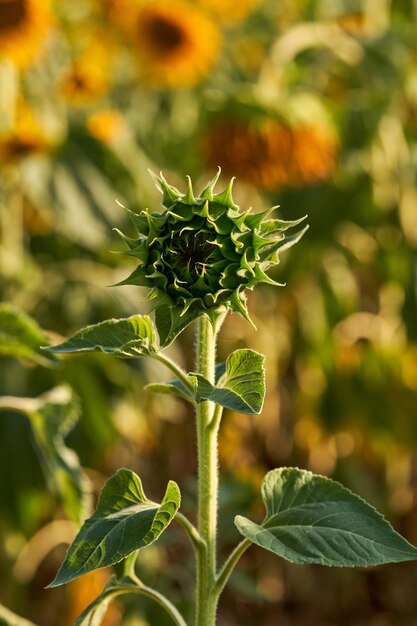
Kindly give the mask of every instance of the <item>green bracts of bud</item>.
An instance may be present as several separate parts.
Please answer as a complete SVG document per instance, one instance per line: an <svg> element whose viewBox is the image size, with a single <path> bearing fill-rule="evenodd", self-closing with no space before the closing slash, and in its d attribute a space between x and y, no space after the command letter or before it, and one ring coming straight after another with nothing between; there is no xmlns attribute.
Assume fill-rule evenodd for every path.
<svg viewBox="0 0 417 626"><path fill-rule="evenodd" d="M228 310L237 312L250 321L247 309L245 291L260 283L279 284L266 275L266 271L279 262L279 253L297 242L305 232L306 227L290 237L286 237L285 231L300 224L305 218L293 221L286 221L268 218L276 207L261 213L240 212L232 197L233 178L223 192L215 194L214 188L219 176L220 170L204 189L199 197L195 197L189 177L187 193L183 194L167 183L162 174L154 177L158 188L163 194L162 204L165 209L160 213L144 211L138 214L126 209L138 233L137 238L130 238L119 232L129 247L127 254L137 258L139 264L129 277L120 283L147 287L151 289L149 298L154 298L153 308L157 316L159 308L169 309L172 325L182 329L200 315L205 314L213 321Z"/></svg>

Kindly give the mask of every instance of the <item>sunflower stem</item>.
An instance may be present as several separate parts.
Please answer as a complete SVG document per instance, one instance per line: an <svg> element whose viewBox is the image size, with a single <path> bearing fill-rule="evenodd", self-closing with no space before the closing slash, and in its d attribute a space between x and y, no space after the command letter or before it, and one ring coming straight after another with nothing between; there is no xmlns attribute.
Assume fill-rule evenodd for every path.
<svg viewBox="0 0 417 626"><path fill-rule="evenodd" d="M202 549L204 549L204 543L201 538L197 530L189 520L186 516L179 512L177 512L175 518L178 523L182 526L186 533L196 553Z"/></svg>
<svg viewBox="0 0 417 626"><path fill-rule="evenodd" d="M216 574L216 548L217 526L218 492L218 440L219 420L213 420L217 406L211 401L201 401L196 408L198 460L198 483L199 487L198 498L198 531L203 542L201 550L197 554L197 571L196 616L195 622L196 626L214 626L219 595L215 588ZM215 378L215 358L216 332L207 316L202 315L197 322L196 363L196 371L214 384Z"/></svg>
<svg viewBox="0 0 417 626"><path fill-rule="evenodd" d="M215 588L219 595L220 595L240 558L246 550L250 547L251 543L248 539L244 539L239 543L230 555L224 564L218 576L216 581Z"/></svg>

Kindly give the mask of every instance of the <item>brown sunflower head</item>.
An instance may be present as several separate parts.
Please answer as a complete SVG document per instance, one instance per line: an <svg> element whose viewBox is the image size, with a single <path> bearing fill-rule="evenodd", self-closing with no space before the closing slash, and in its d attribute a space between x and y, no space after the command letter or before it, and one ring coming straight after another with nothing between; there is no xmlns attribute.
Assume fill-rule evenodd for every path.
<svg viewBox="0 0 417 626"><path fill-rule="evenodd" d="M285 126L267 122L259 123L251 123L245 120L234 120L225 118L215 122L206 135L203 148L207 164L211 167L218 162L224 172L230 174L233 170L239 178L254 185L268 189L281 186L289 182L289 175L287 158L291 150L292 138L290 131Z"/></svg>
<svg viewBox="0 0 417 626"><path fill-rule="evenodd" d="M27 17L27 9L25 0L0 0L0 28L2 33L6 33L9 30L16 29Z"/></svg>
<svg viewBox="0 0 417 626"><path fill-rule="evenodd" d="M334 134L329 127L320 123L316 125L310 122L291 122L275 115L259 115L239 117L238 113L233 116L229 113L211 122L203 141L202 149L205 160L211 168L218 163L227 174L234 172L242 180L265 189L273 189L285 186L297 186L314 183L329 177L335 169L337 152Z"/></svg>

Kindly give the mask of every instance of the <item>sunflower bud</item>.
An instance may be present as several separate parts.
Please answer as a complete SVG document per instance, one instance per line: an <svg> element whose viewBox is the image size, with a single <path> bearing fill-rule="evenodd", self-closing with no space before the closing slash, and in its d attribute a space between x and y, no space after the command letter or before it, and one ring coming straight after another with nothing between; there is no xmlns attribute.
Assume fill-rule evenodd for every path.
<svg viewBox="0 0 417 626"><path fill-rule="evenodd" d="M165 210L161 213L143 211L139 214L128 212L138 233L137 238L130 238L120 233L130 250L126 253L137 258L140 263L130 276L119 284L129 284L149 287L151 291L149 297L155 299L154 307L157 323L165 314L170 317L169 328L166 332L168 342L194 319L203 314L207 315L213 323L228 310L237 312L250 322L244 291L260 283L279 284L266 275L266 271L279 262L279 252L297 242L305 232L305 228L288 238L284 234L287 229L297 225L305 219L286 221L268 218L275 207L261 213L240 212L232 197L233 178L222 193L214 194L214 188L219 176L220 170L196 199L189 177L187 193L183 194L167 183L163 176L155 177L156 184L163 195L162 204Z"/></svg>

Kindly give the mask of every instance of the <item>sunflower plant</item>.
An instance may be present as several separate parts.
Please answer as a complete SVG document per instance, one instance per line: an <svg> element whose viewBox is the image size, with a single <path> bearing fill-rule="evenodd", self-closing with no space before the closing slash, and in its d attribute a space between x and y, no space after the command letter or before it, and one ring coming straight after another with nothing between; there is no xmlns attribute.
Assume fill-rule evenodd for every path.
<svg viewBox="0 0 417 626"><path fill-rule="evenodd" d="M254 544L294 563L345 567L368 566L417 559L417 549L397 533L379 513L357 495L333 480L296 468L275 468L265 476L262 487L265 516L262 521L254 521L237 514L234 521L242 539L219 566L217 529L219 473L217 443L224 408L247 414L261 413L265 392L264 356L248 348L233 351L224 363L216 363L216 340L225 315L234 311L250 321L245 292L262 283L278 285L266 272L278 264L280 253L299 241L307 228L300 225L303 220L286 221L270 216L274 209L259 213L242 212L232 199L232 180L223 192L214 193L218 174L196 198L190 178L185 194L167 183L162 174L154 179L162 194L163 211L134 213L126 209L137 231L136 238L120 233L127 245L127 254L137 259L137 266L128 278L120 283L148 287L154 314L107 320L84 328L59 345L47 348L50 352L63 354L94 351L131 359L149 357L164 363L175 375L174 381L148 384L149 391L178 395L194 407L196 420L196 448L198 459L198 509L194 520L180 512L180 489L174 481L170 481L160 503L146 497L139 475L126 468L118 470L103 486L95 512L83 523L50 587L57 587L100 567L122 563L99 596L76 621L77 626L98 626L109 602L115 597L132 593L144 594L163 607L177 626L191 624L168 598L142 582L136 563L137 552L156 541L174 520L182 527L194 550L196 562L195 626L214 626L220 596L242 554ZM196 327L195 371L187 372L163 352L193 321Z"/></svg>

